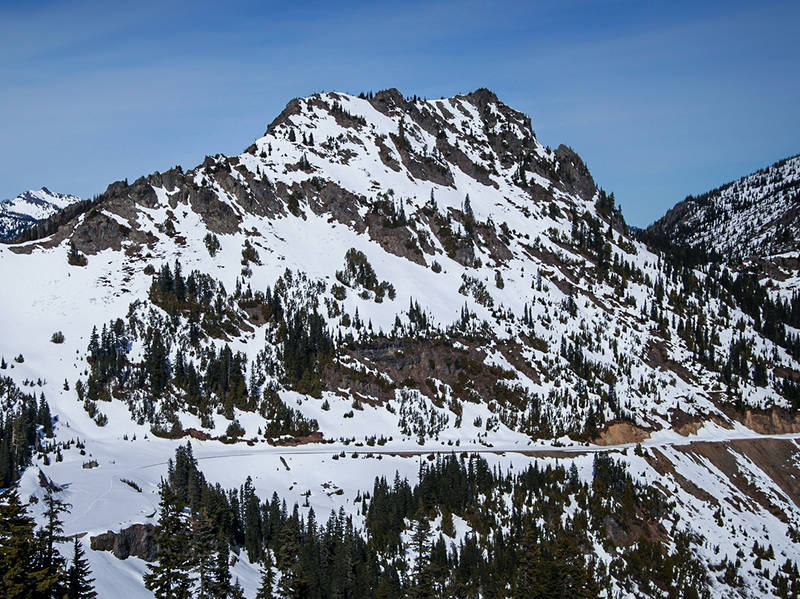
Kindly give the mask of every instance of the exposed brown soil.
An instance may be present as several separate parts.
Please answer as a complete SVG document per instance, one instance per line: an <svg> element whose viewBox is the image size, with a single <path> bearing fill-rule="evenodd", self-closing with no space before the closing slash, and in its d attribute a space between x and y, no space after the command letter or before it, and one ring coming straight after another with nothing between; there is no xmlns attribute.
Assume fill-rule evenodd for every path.
<svg viewBox="0 0 800 599"><path fill-rule="evenodd" d="M730 405L720 405L721 408L729 418L740 422L752 430L760 434L783 434L800 432L800 414L793 414L779 407L774 407L769 410L746 409L744 413L738 412Z"/></svg>
<svg viewBox="0 0 800 599"><path fill-rule="evenodd" d="M604 526L607 537L615 547L627 547L632 545L643 538L654 540L667 538L666 531L661 524L648 519L641 520L636 522L626 522L624 527L611 517L607 516L604 521Z"/></svg>
<svg viewBox="0 0 800 599"><path fill-rule="evenodd" d="M208 440L213 439L211 435L203 431L193 428L184 429L184 433L190 437L194 439L201 440Z"/></svg>
<svg viewBox="0 0 800 599"><path fill-rule="evenodd" d="M780 439L772 439L768 439L732 441L731 446L739 452L747 456L773 480L791 499L796 505L800 505L800 479L797 475L797 469L800 462L800 449L795 441Z"/></svg>
<svg viewBox="0 0 800 599"><path fill-rule="evenodd" d="M595 444L603 446L619 445L631 443L639 443L650 437L650 432L629 422L621 421L614 421L607 424L594 441Z"/></svg>
<svg viewBox="0 0 800 599"><path fill-rule="evenodd" d="M683 436L697 434L709 421L713 422L722 428L729 430L733 428L732 424L727 420L717 415L713 415L708 419L701 419L696 415L689 414L678 408L670 412L670 420L674 431Z"/></svg>
<svg viewBox="0 0 800 599"><path fill-rule="evenodd" d="M276 440L270 444L278 446L291 446L291 447L314 443L324 443L323 433L316 431L306 436L285 438Z"/></svg>
<svg viewBox="0 0 800 599"><path fill-rule="evenodd" d="M795 381L800 381L800 371L793 369L781 366L782 367L776 367L773 372L777 377L789 379Z"/></svg>

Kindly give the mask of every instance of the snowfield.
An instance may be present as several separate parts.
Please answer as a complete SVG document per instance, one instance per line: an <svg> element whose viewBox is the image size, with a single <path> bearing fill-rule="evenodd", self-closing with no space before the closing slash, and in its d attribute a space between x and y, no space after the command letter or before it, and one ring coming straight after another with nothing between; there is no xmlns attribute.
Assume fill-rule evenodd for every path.
<svg viewBox="0 0 800 599"><path fill-rule="evenodd" d="M184 274L196 270L217 279L229 293L243 285L259 291L274 287L287 270L305 275L305 282L290 290L298 304L316 299L332 335L390 332L398 323L411 328L410 306L417 301L434 329L447 330L467 312L474 328L484 321L491 334L482 351L483 367L506 373L514 395L537 399L559 434L536 438L517 424L532 413L529 406L509 416L500 404L485 397L461 402L452 385L430 377L444 401L426 390L397 385L393 399L353 405L359 397L351 388L326 389L316 397L281 387L280 400L318 423L325 442L286 446L269 444L262 436L263 416L236 408L235 417L245 431L239 443L191 439L194 454L208 481L237 489L249 475L260 498L277 495L322 519L342 508L362 527L364 519L355 497L371 490L375 477L418 479L420 462L435 454L476 452L502 471L532 464L575 463L582 480L591 482L593 453L613 451L637 479L667 490L678 517L674 529L697 532L706 564L735 559L743 548L745 585L755 597L760 580L752 572L752 540L774 545L773 573L787 558L800 562L800 545L789 538L789 527L800 525L800 512L794 498L742 449L761 443L780 443L796 452L800 433L760 434L725 414L719 373L703 366L678 331L680 320L693 318L654 296L658 281L669 295L684 297L684 282L665 275L663 260L598 210L599 190L588 195L558 182L569 161L536 140L521 116L491 98L485 110L468 97L412 103L415 109L451 122L449 129L424 128L399 107L382 111L366 99L331 92L302 100L238 158L213 157L185 175L237 217L233 232L216 232L220 248L211 256L205 237L215 229L181 194L186 190L147 182L154 200L97 206L65 227L78 231L100 217L150 240L145 244L123 236L118 248L85 249L87 266L70 266L67 261L70 242L84 238L71 233L0 248L0 354L9 365L5 372L26 392L45 395L56 421L56 441L79 439L86 444L84 456L74 446L47 466L39 455L20 481L24 497L42 497L39 471L62 490L60 496L74 507L64 523L67 535L82 535L101 597L150 597L142 582L145 562L88 549L90 537L139 523L157 523L158 486L177 447L188 440L155 437L150 422L137 423L124 399L97 402L108 423L98 427L76 394L76 382L88 376L87 346L93 329L147 307L153 276L144 270L180 261ZM746 339L754 356L768 356L778 367L800 369L787 350L756 332L752 318L734 305L725 318L720 297L708 297L702 307L715 334L717 355L726 357L734 340ZM415 223L403 229L419 247L431 247L415 261L402 254L413 244L384 245L356 220L368 217L378 197L401 209ZM390 282L397 294L378 303L370 290L348 286L345 299L335 300L332 288L351 248L364 253L378 280ZM604 424L622 416L648 433L641 443L625 440L610 448L565 432L595 412ZM600 222L609 261L638 274L625 282L597 276L595 255L574 245L578 220ZM249 190L257 183L289 195L305 190L296 209L265 215L242 204L247 197L223 186L220 170ZM420 216L433 204L437 215L449 215L459 241L468 209L482 225L469 260L449 250L434 218ZM203 342L245 354L249 373L260 352L269 346L269 326L261 322L225 340L208 338ZM312 208L324 201L307 190L317 177L335 185L361 203L342 207L353 219ZM753 408L791 407L772 385L760 386L744 378L736 386L744 404ZM182 427L221 437L231 421L215 412L210 428L188 409L175 414ZM241 552L232 571L252 598L258 586L259 569ZM788 515L783 520L757 501L742 500L742 476ZM592 383L567 356L573 347L610 382ZM496 149L495 137L524 139L529 161ZM729 451L737 471L720 470L721 457L704 457L706 443ZM696 432L680 435L674 423L679 413L698 424ZM246 239L258 251L258 261L243 265L242 252ZM725 508L727 522L720 526L705 493ZM375 362L347 357L355 368L379 372ZM437 430L409 431L419 415L428 424L438 422ZM128 356L135 362L145 354L142 340L135 341ZM361 332L342 317L356 314L365 325ZM65 206L72 196L35 196ZM654 310L665 321L666 334L649 317ZM711 586L723 594L731 590L714 579ZM385 437L384 445L368 445L369 437ZM597 546L597 554L608 564L613 557ZM456 521L457 535L463 538L467 523ZM63 344L50 342L57 330L64 334ZM491 238L505 238L506 255ZM38 219L48 215L31 208L26 214ZM710 276L706 269L696 270L699 282ZM323 283L323 292L309 292L315 283ZM335 301L340 313L324 309Z"/></svg>

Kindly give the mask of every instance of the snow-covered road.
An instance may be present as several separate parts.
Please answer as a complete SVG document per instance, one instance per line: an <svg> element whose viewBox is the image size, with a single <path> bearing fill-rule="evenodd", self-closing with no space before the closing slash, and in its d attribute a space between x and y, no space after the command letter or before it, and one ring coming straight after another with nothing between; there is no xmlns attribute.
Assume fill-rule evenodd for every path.
<svg viewBox="0 0 800 599"><path fill-rule="evenodd" d="M235 450L225 453L204 455L195 451L196 458L200 461L241 457L266 456L284 456L305 455L330 456L343 454L364 456L375 455L404 457L435 454L440 455L465 453L476 454L497 454L514 453L534 457L573 457L577 454L623 451L640 444L630 443L601 446L592 444L563 446L542 444L497 446L488 445L452 446L425 446L394 448L355 447L339 444L318 444L295 446L276 446L270 445L245 451ZM643 441L641 446L651 448L689 445L697 443L723 443L737 441L757 441L767 439L800 439L800 433L794 433L763 435L734 429L730 435L693 435L688 437L665 435ZM152 468L167 465L166 461L142 465L142 469Z"/></svg>

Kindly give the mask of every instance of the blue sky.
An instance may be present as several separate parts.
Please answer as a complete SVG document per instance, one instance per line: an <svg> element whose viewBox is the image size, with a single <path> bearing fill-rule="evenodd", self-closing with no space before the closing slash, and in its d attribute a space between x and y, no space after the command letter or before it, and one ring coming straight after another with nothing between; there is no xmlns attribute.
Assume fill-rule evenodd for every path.
<svg viewBox="0 0 800 599"><path fill-rule="evenodd" d="M88 197L103 191L109 182L179 165L191 167L207 154L240 152L258 136L291 98L323 90L355 92L396 87L406 94L437 98L488 86L506 103L530 115L539 140L548 145L569 144L584 158L600 186L615 193L630 224L646 225L688 194L699 193L800 150L800 46L797 42L800 2L665 2L587 1L529 2L231 2L139 2L133 9L114 2L0 2L0 199L40 186Z"/></svg>

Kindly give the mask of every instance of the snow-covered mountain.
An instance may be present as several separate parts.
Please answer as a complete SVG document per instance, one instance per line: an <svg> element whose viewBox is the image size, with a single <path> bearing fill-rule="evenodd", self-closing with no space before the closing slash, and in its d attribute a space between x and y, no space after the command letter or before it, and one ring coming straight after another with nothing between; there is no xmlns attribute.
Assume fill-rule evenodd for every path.
<svg viewBox="0 0 800 599"><path fill-rule="evenodd" d="M596 569L607 597L661 596L696 585L704 596L778 596L772 581L785 560L800 560L798 490L793 479L781 473L799 463L800 299L715 262L689 267L668 253L655 253L631 235L612 196L599 189L581 158L569 147L547 148L536 139L530 119L485 90L429 102L390 90L367 96L327 93L296 99L238 156L211 155L193 169L176 168L108 186L105 193L33 228L18 243L0 248L0 278L14 282L14 293L0 294L0 354L13 384L26 393L44 394L57 421L48 454L43 446L33 462L73 506L65 529L89 537L157 520L158 486L177 447L191 437L205 477L228 488L251 488L262 501L275 491L305 519L341 509L359 528L366 526L375 477L419 479L424 472L414 454L481 453L498 473L575 464L574 473L559 472L558 527L582 516L599 469L592 456L612 448L631 479L625 512L599 507L578 553ZM526 514L538 522L541 501L502 485L482 498L493 508L492 524L481 525L474 512L454 510L453 546L478 537L480 547L507 534L513 547ZM148 597L141 581L144 561L95 551L89 554L102 593ZM645 586L636 567L648 550L670 559L670 578ZM399 568L398 585L414 584L413 551L377 556L381 567ZM240 553L233 570L251 597L258 583L253 551ZM42 495L41 477L30 467L20 482L25 495ZM445 531L445 510L433 505L428 513L435 531ZM647 489L664 499L656 510Z"/></svg>
<svg viewBox="0 0 800 599"><path fill-rule="evenodd" d="M60 210L82 200L77 196L52 192L43 186L40 190L31 190L24 192L13 199L0 202L0 242L8 242L36 223L48 218Z"/></svg>
<svg viewBox="0 0 800 599"><path fill-rule="evenodd" d="M788 253L797 253L800 247L800 154L777 162L770 166L698 196L690 196L675 206L645 231L648 236L665 238L678 247L690 247L714 253L726 261L735 263L752 257L763 258Z"/></svg>

